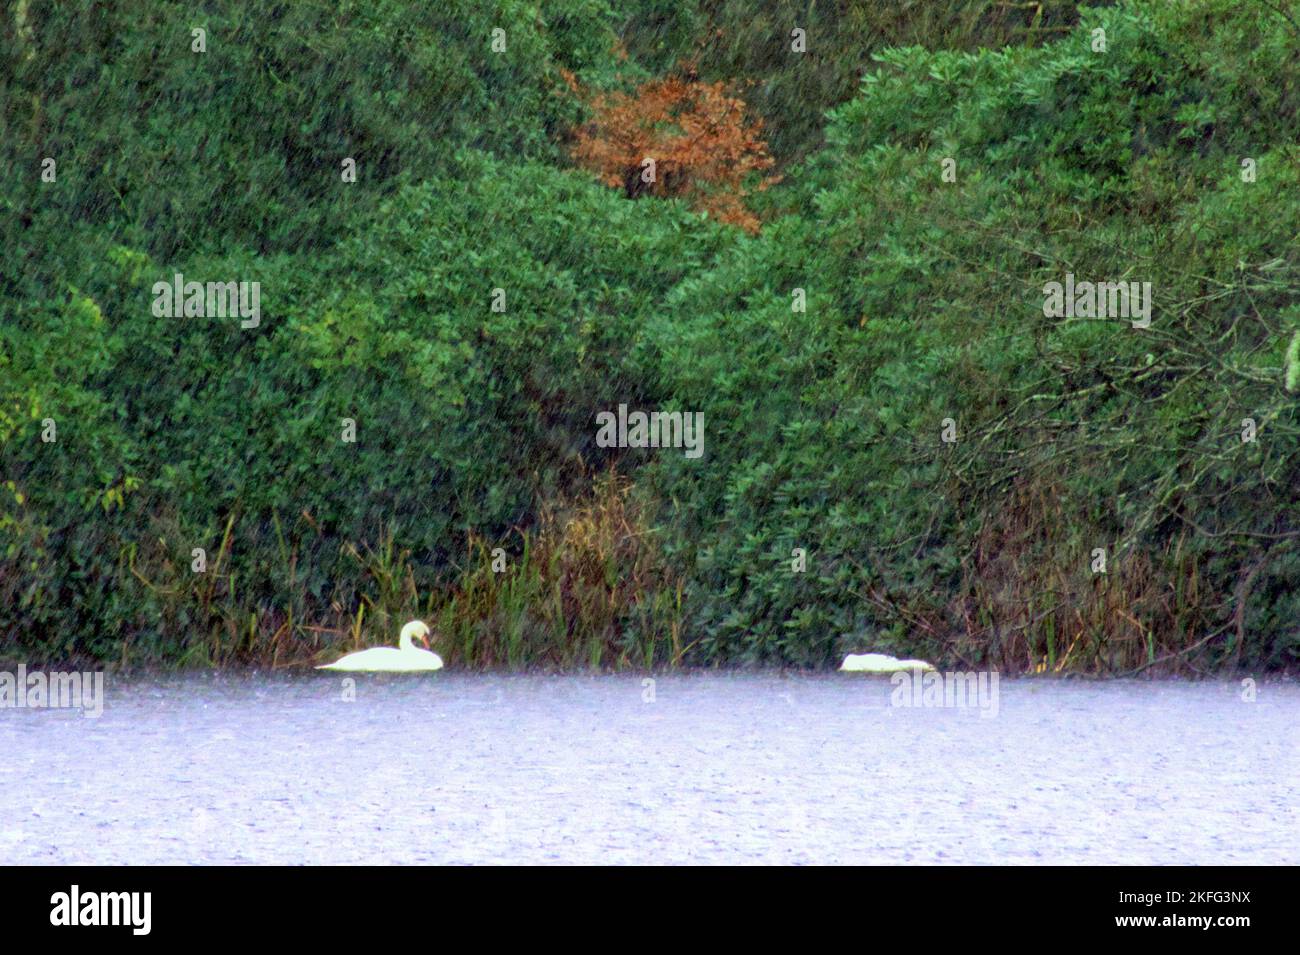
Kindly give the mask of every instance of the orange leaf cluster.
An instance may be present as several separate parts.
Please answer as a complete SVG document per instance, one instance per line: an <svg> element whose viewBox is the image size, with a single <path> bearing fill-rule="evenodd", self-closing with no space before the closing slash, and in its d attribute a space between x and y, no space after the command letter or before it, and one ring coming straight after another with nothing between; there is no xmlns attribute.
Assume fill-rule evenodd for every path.
<svg viewBox="0 0 1300 955"><path fill-rule="evenodd" d="M680 197L719 220L757 233L759 222L744 203L751 191L764 189L780 177L764 174L775 164L761 136L761 120L746 120L744 102L728 94L723 83L702 83L692 79L668 78L647 81L632 94L616 92L596 95L591 101L593 119L576 133L571 154L580 165L595 172L606 185L623 189L630 199L646 195ZM650 167L646 160L653 160L653 179L648 181Z"/></svg>

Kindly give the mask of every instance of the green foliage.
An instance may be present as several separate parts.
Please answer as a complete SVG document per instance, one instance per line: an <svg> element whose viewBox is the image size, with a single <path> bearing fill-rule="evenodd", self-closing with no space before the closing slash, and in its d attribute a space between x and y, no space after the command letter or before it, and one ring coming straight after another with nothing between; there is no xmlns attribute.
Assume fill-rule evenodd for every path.
<svg viewBox="0 0 1300 955"><path fill-rule="evenodd" d="M852 98L872 54L889 48L922 45L930 49L966 50L1037 43L1056 36L1078 20L1074 0L1046 0L1037 4L1005 3L998 0L858 0L829 4L812 4L798 0L708 0L694 3L665 0L635 0L625 6L620 33L632 57L661 73L682 62L691 62L705 81L724 80L739 83L753 113L765 120L773 155L786 164L800 160L821 145L825 111ZM791 30L803 29L805 52L794 52Z"/></svg>
<svg viewBox="0 0 1300 955"><path fill-rule="evenodd" d="M1066 665L1117 672L1148 662L1147 646L1176 661L1294 665L1300 646L1294 489L1300 481L1300 420L1282 370L1300 286L1296 50L1285 21L1217 2L1189 6L1142 3L1085 12L1082 27L1043 48L969 53L908 48L886 52L856 98L832 116L829 149L800 172L819 186L813 210L742 243L715 271L681 284L636 358L682 406L704 411L710 448L704 464L665 456L652 466L654 487L672 501L673 555L693 568L688 627L704 658L825 665L847 650L877 647L1025 670L1041 665L1054 633L1079 636ZM1137 332L1126 322L1046 319L1042 287L1070 271L1082 278L1152 281L1153 328ZM1088 557L1099 546L1112 556L1109 576L1093 580ZM1239 177L1241 156L1255 156L1263 173L1253 184ZM807 548L808 574L791 572L792 549ZM807 315L790 311L795 287L807 287ZM1091 30L1106 29L1108 53L1090 51ZM1241 442L1246 417L1259 423L1258 442ZM954 446L939 439L944 418L959 428ZM943 158L957 159L957 182L942 181Z"/></svg>
<svg viewBox="0 0 1300 955"><path fill-rule="evenodd" d="M21 508L5 500L8 549L0 632L49 635L40 645L48 653L114 656L144 645L136 634L183 635L212 648L203 658L226 659L255 651L242 642L252 614L258 640L269 640L287 618L318 624L353 614L377 581L359 573L353 555L386 535L411 553L419 594L449 575L469 533L498 538L529 522L541 502L569 489L607 453L594 447L593 416L637 391L617 360L638 332L638 317L689 271L704 268L725 232L672 203L636 206L577 174L467 151L452 159L446 177L398 189L372 216L345 222L346 238L319 255L197 254L162 267L119 247L100 248L81 291L68 291L3 324L0 364L16 371L4 389L3 473L25 497ZM150 288L176 270L190 277L261 282L261 326L247 331L234 319L162 318L152 314ZM190 572L191 547L230 555L206 577ZM56 443L40 442L40 422L48 416L60 423ZM491 312L494 288L506 289L505 312ZM357 442L342 441L344 418L356 421Z"/></svg>
<svg viewBox="0 0 1300 955"><path fill-rule="evenodd" d="M31 0L5 14L8 54L0 106L0 156L25 188L14 197L20 218L55 210L68 222L112 222L134 245L164 259L207 245L238 243L260 252L314 247L334 241L339 220L355 207L370 207L404 178L415 181L440 176L458 148L470 146L500 154L555 158L554 137L579 119L578 106L566 90L560 71L568 69L594 84L611 72L610 14L601 0L564 0L539 9L519 0L415 4L403 1L253 0L199 10L174 0L119 5ZM59 188L41 183L35 174L45 156L58 160ZM358 183L343 184L340 165L347 156L357 160ZM491 53L492 29L506 28L507 53ZM192 51L191 29L206 29L206 53Z"/></svg>
<svg viewBox="0 0 1300 955"><path fill-rule="evenodd" d="M1300 554L1295 517L1300 441L1294 381L1300 225L1300 61L1293 22L1268 6L1135 0L1102 9L929 1L890 6L639 2L617 14L600 2L466 4L249 2L198 13L165 0L119 8L32 1L0 14L0 241L0 547L0 655L200 664L306 661L331 643L388 639L403 614L437 619L463 664L831 663L846 650L882 649L964 665L1126 672L1146 666L1294 668L1300 649ZM563 134L581 118L563 71L596 88L665 70L693 56L703 79L746 80L788 170L761 236L744 236L669 201L629 202L564 165ZM618 405L704 414L705 457L596 448L594 415ZM1045 317L1042 286L1065 276L1153 283L1153 326ZM260 282L262 322L154 316L151 287L179 272L191 280ZM613 467L635 480L635 520L596 519L584 503L556 523L554 501L591 502L591 475ZM809 55L787 63L787 21L808 17ZM484 549L501 544L516 558L503 576L485 568ZM207 62L190 52L190 26L208 29ZM39 179L43 156L58 158L58 185ZM496 26L507 29L508 57L488 51ZM360 181L341 183L339 162L356 156ZM1089 570L1095 548L1107 550L1107 575ZM343 418L356 421L357 443L341 441ZM207 570L191 570L192 548L206 549ZM808 572L792 572L795 549L807 550Z"/></svg>

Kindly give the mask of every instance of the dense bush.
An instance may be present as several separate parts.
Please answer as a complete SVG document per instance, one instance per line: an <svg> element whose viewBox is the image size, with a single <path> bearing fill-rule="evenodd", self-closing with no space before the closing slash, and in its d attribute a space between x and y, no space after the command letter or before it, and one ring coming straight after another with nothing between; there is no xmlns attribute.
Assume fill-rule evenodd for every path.
<svg viewBox="0 0 1300 955"><path fill-rule="evenodd" d="M503 155L557 157L554 138L582 115L562 78L565 69L594 84L617 65L610 51L609 13L600 0L549 2L544 13L522 0L464 0L430 4L391 0L250 0L203 9L170 0L118 4L31 0L5 14L4 92L0 101L0 157L14 175L5 192L20 217L60 213L69 221L111 222L127 243L164 258L208 245L240 244L261 253L326 244L337 237L339 221L353 206L373 203L403 177L415 180L446 175L445 164L460 147L471 146ZM44 156L57 159L59 175L57 190L36 177ZM349 156L357 159L358 183L344 188L340 163ZM192 29L205 29L206 53L193 52ZM493 29L505 30L506 52L492 52Z"/></svg>
<svg viewBox="0 0 1300 955"><path fill-rule="evenodd" d="M434 182L404 187L382 205L374 221L344 223L348 237L318 256L195 255L162 268L141 252L108 247L87 286L36 304L0 331L0 363L6 370L3 472L24 500L4 499L0 521L9 543L0 568L5 632L41 636L48 652L115 655L127 634L196 641L208 655L258 649L290 619L319 626L348 618L375 582L355 554L386 537L410 552L421 595L463 554L467 534L499 536L528 523L542 501L569 490L609 453L593 446L593 416L639 390L617 359L628 351L638 320L683 274L708 265L708 236L723 234L674 204L641 209L578 174L469 152ZM149 288L174 268L187 276L261 281L261 327L241 330L237 320L155 318ZM216 566L200 576L190 570L190 549L203 546ZM39 440L45 418L57 422L57 442ZM357 441L343 442L344 418L356 421ZM493 311L494 289L502 289L504 311Z"/></svg>
<svg viewBox="0 0 1300 955"><path fill-rule="evenodd" d="M600 2L455 4L254 2L204 11L165 1L117 6L33 2L0 15L0 147L6 174L0 216L8 263L0 277L0 633L45 656L204 660L293 654L394 596L390 563L409 567L425 597L473 532L503 536L587 469L577 415L590 415L608 360L636 310L699 261L677 251L695 218L671 208L636 210L552 163L566 154L558 136L584 116L571 81L599 85L616 67L610 11ZM261 282L263 321L254 331L232 320L155 318L149 289L180 271L189 279ZM191 572L191 548L206 548L209 571ZM357 420L357 444L340 442L343 417ZM357 159L357 182L343 182L341 160ZM45 157L57 160L57 182L41 179ZM207 53L192 50L194 27L205 28ZM494 288L505 290L506 311L490 311ZM56 422L57 442L40 441L45 419ZM505 52L492 50L494 29L504 29Z"/></svg>
<svg viewBox="0 0 1300 955"><path fill-rule="evenodd" d="M1077 22L1077 4L1071 0L1020 3L1001 0L850 0L833 3L808 3L801 0L631 0L619 22L623 41L635 59L661 72L688 62L704 80L725 80L741 86L753 112L766 123L773 153L782 163L797 162L821 145L825 111L852 98L864 73L871 71L871 55L889 48L920 45L930 49L972 50L977 48L1033 44L1053 39ZM802 52L796 52L792 30L803 29Z"/></svg>
<svg viewBox="0 0 1300 955"><path fill-rule="evenodd" d="M120 7L29 2L0 13L0 240L0 613L0 656L175 662L305 661L327 644L385 639L405 615L436 620L461 664L830 663L846 649L891 649L971 666L1098 671L1295 666L1300 654L1298 244L1300 236L1300 57L1295 26L1283 13L1216 0L1177 5L1141 0L1095 9L958 2L835 6L809 22L815 58L778 66L761 35L786 48L786 6L638 3L618 13L601 4L242 3L205 14L163 0ZM631 202L566 164L588 115L574 87L626 92L692 58L703 82L768 78L748 91L787 170L758 236L720 224L667 197ZM703 412L705 456L596 447L594 415L620 405ZM1045 317L1042 286L1071 272L1083 279L1150 281L1153 324ZM261 323L154 316L151 287L180 271L188 280L261 282ZM189 51L192 26L207 28L208 61ZM40 180L43 157L58 158L58 183ZM358 182L342 182L339 162L358 158ZM506 29L507 54L489 49L495 27ZM194 547L206 549L207 571L191 571ZM507 551L505 572L488 566L495 546ZM879 52L855 96L869 48Z"/></svg>
<svg viewBox="0 0 1300 955"><path fill-rule="evenodd" d="M655 464L658 487L675 498L678 558L694 567L689 626L706 657L822 664L865 642L1000 667L1129 670L1166 658L1198 668L1228 659L1256 666L1294 665L1300 648L1300 530L1295 523L1300 451L1296 396L1284 387L1283 353L1299 325L1298 50L1286 22L1217 2L1184 7L1150 3L1088 12L1082 28L1045 48L969 53L892 50L827 131L832 148L801 173L820 186L814 215L783 220L711 273L683 283L642 347L668 391L710 420L708 467L666 456ZM1072 270L1082 279L1143 279L1154 284L1153 324L1044 318L1042 286ZM791 573L793 548L808 549L809 573ZM1108 573L1091 572L1093 549L1107 549ZM792 313L793 289L807 289L807 314ZM1258 182L1242 181L1242 157L1258 162ZM1106 30L1107 53L1093 53L1091 29ZM941 442L944 418L957 425L957 443ZM1246 417L1260 429L1255 443L1240 440ZM956 182L941 177L945 157L956 158ZM686 339L675 315L697 313Z"/></svg>

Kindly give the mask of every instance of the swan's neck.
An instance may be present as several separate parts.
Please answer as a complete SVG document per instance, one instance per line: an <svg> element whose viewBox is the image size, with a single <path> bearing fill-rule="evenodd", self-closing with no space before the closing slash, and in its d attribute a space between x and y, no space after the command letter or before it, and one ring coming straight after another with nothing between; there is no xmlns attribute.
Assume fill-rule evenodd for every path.
<svg viewBox="0 0 1300 955"><path fill-rule="evenodd" d="M409 631L403 630L399 637L399 649L403 651L411 651L415 649L412 636Z"/></svg>

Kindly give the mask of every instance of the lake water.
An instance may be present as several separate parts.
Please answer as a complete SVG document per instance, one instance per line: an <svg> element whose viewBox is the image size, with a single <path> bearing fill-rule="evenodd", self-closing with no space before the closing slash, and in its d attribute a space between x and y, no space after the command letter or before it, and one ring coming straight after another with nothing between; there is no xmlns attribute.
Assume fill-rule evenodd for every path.
<svg viewBox="0 0 1300 955"><path fill-rule="evenodd" d="M650 687L641 676L481 676L445 672L420 676L357 676L353 701L339 675L222 675L107 680L104 714L95 720L72 710L0 708L0 863L1300 863L1300 685L1261 682L1255 702L1243 702L1239 683L1001 681L996 716L973 709L892 706L888 678L765 673L660 675Z"/></svg>

